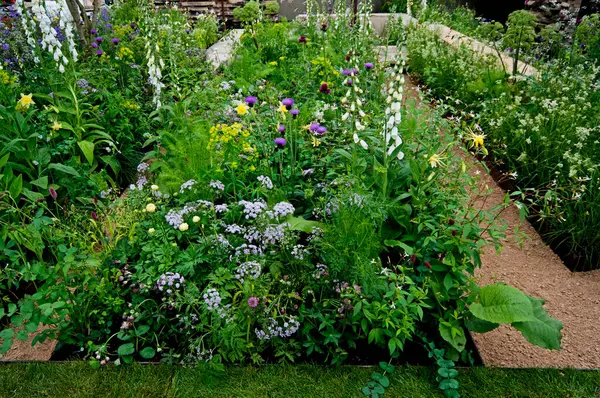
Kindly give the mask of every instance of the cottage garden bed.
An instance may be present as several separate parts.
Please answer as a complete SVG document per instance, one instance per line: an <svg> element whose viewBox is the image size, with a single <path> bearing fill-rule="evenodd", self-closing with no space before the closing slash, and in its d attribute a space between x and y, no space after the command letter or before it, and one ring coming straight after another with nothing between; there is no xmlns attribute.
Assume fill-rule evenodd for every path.
<svg viewBox="0 0 600 398"><path fill-rule="evenodd" d="M505 205L487 212L468 206L481 193L457 152L465 150L462 141L447 133L448 123L436 112L424 112L403 97L403 61L388 68L376 61L376 40L369 27L338 8L335 21L309 13L306 24L264 21L255 2L238 14L246 27L230 63L215 76L200 50L216 39L216 24L208 17L192 28L178 11L157 11L131 0L101 13L97 24L76 33L71 27L65 3L55 10L34 6L32 16L17 3L20 15L11 15L9 51L14 60L3 73L1 138L2 228L2 352L46 324L33 341L55 338L63 356L88 360L93 368L143 361L202 364L217 370L230 363L252 364L313 362L326 364L373 363L381 367L364 386L362 393L378 397L389 385L388 374L418 346L438 367L437 382L448 397L458 395L455 365L473 363L467 330L482 332L510 323L535 345L558 350L562 324L546 315L542 301L501 283L478 287L473 276L483 245L499 243L503 230L496 217ZM482 134L469 132L467 148L478 154L486 152Z"/></svg>

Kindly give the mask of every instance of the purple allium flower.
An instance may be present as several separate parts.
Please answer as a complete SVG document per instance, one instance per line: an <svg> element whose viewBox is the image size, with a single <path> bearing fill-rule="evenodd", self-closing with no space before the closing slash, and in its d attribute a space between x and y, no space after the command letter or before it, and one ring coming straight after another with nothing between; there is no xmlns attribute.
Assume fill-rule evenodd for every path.
<svg viewBox="0 0 600 398"><path fill-rule="evenodd" d="M258 100L257 97L253 96L248 96L243 100L251 107L252 107L256 104Z"/></svg>
<svg viewBox="0 0 600 398"><path fill-rule="evenodd" d="M309 129L312 132L316 132L318 129L320 125L318 123L314 122L310 124Z"/></svg>
<svg viewBox="0 0 600 398"><path fill-rule="evenodd" d="M103 40L103 38L101 37L97 37L96 36L95 41L101 43Z"/></svg>
<svg viewBox="0 0 600 398"><path fill-rule="evenodd" d="M343 75L348 76L350 76L352 74L352 70L350 69L343 69Z"/></svg>
<svg viewBox="0 0 600 398"><path fill-rule="evenodd" d="M299 43L305 43L307 42L307 38L306 37L302 35L302 36L299 37L298 40Z"/></svg>
<svg viewBox="0 0 600 398"><path fill-rule="evenodd" d="M321 135L326 133L327 131L326 127L324 126L319 126L316 131L318 134L322 134Z"/></svg>
<svg viewBox="0 0 600 398"><path fill-rule="evenodd" d="M97 48L98 47L98 43L94 42L92 42L91 45L93 48Z"/></svg>
<svg viewBox="0 0 600 398"><path fill-rule="evenodd" d="M113 41L111 42L115 44L115 45L119 43L119 39L118 38L114 38L110 41Z"/></svg>
<svg viewBox="0 0 600 398"><path fill-rule="evenodd" d="M247 300L248 306L252 308L256 308L258 306L259 302L258 298L254 296L252 296Z"/></svg>
<svg viewBox="0 0 600 398"><path fill-rule="evenodd" d="M90 34L95 35L97 34L97 30L95 29L90 29Z"/></svg>
<svg viewBox="0 0 600 398"><path fill-rule="evenodd" d="M102 56L103 55L103 51L100 49L99 48L96 52L97 57L98 56Z"/></svg>
<svg viewBox="0 0 600 398"><path fill-rule="evenodd" d="M290 111L290 113L295 119L299 113L299 110L298 109L294 109Z"/></svg>
<svg viewBox="0 0 600 398"><path fill-rule="evenodd" d="M287 142L285 138L281 137L279 137L275 139L274 142L276 146L281 147L285 146Z"/></svg>
<svg viewBox="0 0 600 398"><path fill-rule="evenodd" d="M374 64L369 62L368 62L364 64L365 69L372 69L374 68Z"/></svg>
<svg viewBox="0 0 600 398"><path fill-rule="evenodd" d="M131 23L130 26L130 28L134 29L136 25L134 24L136 23Z"/></svg>
<svg viewBox="0 0 600 398"><path fill-rule="evenodd" d="M331 90L329 88L327 83L324 82L320 85L319 90L320 92L326 94L330 94Z"/></svg>
<svg viewBox="0 0 600 398"><path fill-rule="evenodd" d="M290 110L291 108L294 104L294 100L291 98L284 98L281 103L285 106L287 110Z"/></svg>
<svg viewBox="0 0 600 398"><path fill-rule="evenodd" d="M353 84L353 83L352 79L347 79L346 81L346 85L348 86L352 86Z"/></svg>
<svg viewBox="0 0 600 398"><path fill-rule="evenodd" d="M187 29L184 31L188 34L191 32L189 31L191 30Z"/></svg>
<svg viewBox="0 0 600 398"><path fill-rule="evenodd" d="M285 125L279 125L278 127L278 131L279 133L283 133L287 130L286 129Z"/></svg>
<svg viewBox="0 0 600 398"><path fill-rule="evenodd" d="M49 188L49 193L52 198L52 199L56 200L57 198L57 194L56 190L52 187Z"/></svg>

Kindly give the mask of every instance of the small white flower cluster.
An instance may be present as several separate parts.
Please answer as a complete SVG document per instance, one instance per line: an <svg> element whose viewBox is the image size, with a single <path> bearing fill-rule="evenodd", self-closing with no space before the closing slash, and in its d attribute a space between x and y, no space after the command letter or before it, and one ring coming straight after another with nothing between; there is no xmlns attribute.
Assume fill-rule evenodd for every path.
<svg viewBox="0 0 600 398"><path fill-rule="evenodd" d="M250 218L254 219L265 210L267 209L267 204L263 201L259 201L251 202L243 200L238 202L238 204L244 207L243 211L246 219L250 219Z"/></svg>
<svg viewBox="0 0 600 398"><path fill-rule="evenodd" d="M215 205L214 208L216 213L218 214L227 212L229 210L227 205L225 204L221 204L219 205Z"/></svg>
<svg viewBox="0 0 600 398"><path fill-rule="evenodd" d="M350 119L354 120L354 126L357 131L361 131L365 129L365 126L361 123L362 119L366 117L365 113L362 109L362 101L360 97L363 93L362 89L359 85L360 81L357 75L358 73L358 65L355 65L355 67L348 71L348 77L345 81L345 84L350 86L341 101L342 105L347 111L342 116L342 122Z"/></svg>
<svg viewBox="0 0 600 398"><path fill-rule="evenodd" d="M156 283L156 289L162 292L166 290L166 294L172 294L174 291L174 289L180 289L184 284L184 277L177 273L169 272L165 272L167 273L162 274Z"/></svg>
<svg viewBox="0 0 600 398"><path fill-rule="evenodd" d="M402 60L402 66L395 65L392 70L389 86L387 89L387 95L386 102L388 105L385 110L385 114L388 119L385 125L382 133L386 142L387 150L387 155L390 156L402 145L402 140L398 132L398 127L402 120L402 105L404 78L403 72L404 62ZM401 150L396 153L397 160L402 160L405 155Z"/></svg>
<svg viewBox="0 0 600 398"><path fill-rule="evenodd" d="M304 245L298 244L293 247L291 254L298 260L304 260L305 255L309 254L307 249L306 249Z"/></svg>
<svg viewBox="0 0 600 398"><path fill-rule="evenodd" d="M295 209L293 205L287 202L278 202L273 208L273 215L278 218L281 217L285 217L289 215L293 215Z"/></svg>
<svg viewBox="0 0 600 398"><path fill-rule="evenodd" d="M205 293L203 294L203 298L208 310L212 311L219 308L221 301L222 301L219 293L216 289L210 288L211 289L207 289Z"/></svg>
<svg viewBox="0 0 600 398"><path fill-rule="evenodd" d="M219 191L224 191L225 187L223 183L221 181L217 180L211 180L209 184L210 187Z"/></svg>
<svg viewBox="0 0 600 398"><path fill-rule="evenodd" d="M240 234L244 232L244 228L236 224L225 225L225 231L229 233L236 234Z"/></svg>
<svg viewBox="0 0 600 398"><path fill-rule="evenodd" d="M259 340L269 340L276 337L285 338L291 337L299 328L300 324L294 316L290 316L288 320L284 322L282 326L280 326L278 321L273 318L269 318L269 323L266 328L266 331L264 330L255 329L255 334Z"/></svg>
<svg viewBox="0 0 600 398"><path fill-rule="evenodd" d="M148 82L154 88L153 101L157 109L162 106L161 99L160 101L162 89L165 85L161 82L162 76L161 68L165 66L164 62L161 58L157 58L160 51L158 44L151 45L153 41L149 35L146 45L147 52L146 54L148 70Z"/></svg>
<svg viewBox="0 0 600 398"><path fill-rule="evenodd" d="M321 279L319 278L324 277L329 276L328 269L327 265L323 264L316 264L315 268L316 268L315 272L312 274L313 278L317 279Z"/></svg>
<svg viewBox="0 0 600 398"><path fill-rule="evenodd" d="M273 184L271 180L268 176L262 176L262 175L257 177L257 180L261 183L262 187L270 190L273 189Z"/></svg>
<svg viewBox="0 0 600 398"><path fill-rule="evenodd" d="M186 190L191 190L192 188L196 183L196 181L192 179L183 183L180 187L179 193L180 192L182 195L185 191Z"/></svg>
<svg viewBox="0 0 600 398"><path fill-rule="evenodd" d="M75 48L72 19L67 6L64 0L59 0L54 2L38 2L33 5L31 9L33 16L33 21L38 22L38 28L41 34L40 44L42 49L52 54L56 66L61 73L65 73L65 67L70 62L62 50L63 45L59 39L59 33L52 24L53 19L58 19L58 27L63 34L69 51L74 62L76 62L78 54ZM24 21L23 25L28 37L28 43L33 47L32 42L36 45L30 30L29 22ZM23 21L27 18L23 13Z"/></svg>
<svg viewBox="0 0 600 398"><path fill-rule="evenodd" d="M259 277L261 273L262 269L261 264L255 261L249 261L239 265L236 271L235 278L242 283L244 283L246 277L251 277L255 279Z"/></svg>

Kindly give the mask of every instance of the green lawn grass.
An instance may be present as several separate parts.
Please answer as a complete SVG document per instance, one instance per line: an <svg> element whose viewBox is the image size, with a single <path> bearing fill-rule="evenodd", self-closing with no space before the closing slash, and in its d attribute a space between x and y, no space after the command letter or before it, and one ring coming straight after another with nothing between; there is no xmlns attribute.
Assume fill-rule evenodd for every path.
<svg viewBox="0 0 600 398"><path fill-rule="evenodd" d="M158 366L131 366L126 368L109 366L95 371L83 362L67 363L24 363L0 365L0 397L183 397L282 397L286 398L339 397L362 397L360 390L374 369L347 367L294 366L230 367L226 372L215 374L198 369L162 365ZM514 370L492 369L478 367L461 371L459 378L463 397L493 398L498 397L598 397L600 393L600 371L554 370L546 369ZM391 385L386 394L387 397L437 397L441 396L436 386L434 369L425 367L401 367L391 376Z"/></svg>

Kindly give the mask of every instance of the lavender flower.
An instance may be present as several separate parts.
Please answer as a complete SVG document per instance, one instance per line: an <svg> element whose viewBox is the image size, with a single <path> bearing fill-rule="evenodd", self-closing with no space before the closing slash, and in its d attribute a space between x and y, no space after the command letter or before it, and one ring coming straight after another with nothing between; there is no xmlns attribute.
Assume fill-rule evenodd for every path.
<svg viewBox="0 0 600 398"><path fill-rule="evenodd" d="M207 289L205 293L203 294L203 298L208 310L212 311L219 308L221 301L222 301L219 293L216 289L210 288L212 289Z"/></svg>
<svg viewBox="0 0 600 398"><path fill-rule="evenodd" d="M282 338L286 338L290 337L298 331L300 325L298 321L291 315L288 320L284 321L283 325L280 326L278 321L273 318L269 318L268 324L265 330L259 330L257 327L255 330L256 337L260 340L269 340L276 337Z"/></svg>
<svg viewBox="0 0 600 398"><path fill-rule="evenodd" d="M316 131L318 134L322 134L321 135L326 133L327 131L326 127L324 126L319 126Z"/></svg>
<svg viewBox="0 0 600 398"><path fill-rule="evenodd" d="M114 38L111 40L113 44L117 45L119 43L119 39L118 38Z"/></svg>
<svg viewBox="0 0 600 398"><path fill-rule="evenodd" d="M188 191L189 190L191 190L194 184L195 186L196 182L196 181L192 179L183 183L180 187L180 188L179 192L183 194L187 188Z"/></svg>
<svg viewBox="0 0 600 398"><path fill-rule="evenodd" d="M298 109L294 109L290 111L290 114L294 117L292 118L296 118L299 113L299 110Z"/></svg>
<svg viewBox="0 0 600 398"><path fill-rule="evenodd" d="M308 169L306 169L302 171L302 176L305 176L310 175L314 173L314 169L310 168Z"/></svg>
<svg viewBox="0 0 600 398"><path fill-rule="evenodd" d="M172 294L174 290L172 289L180 289L184 284L184 277L177 273L169 272L165 272L167 273L162 274L156 283L155 288L156 289L162 292L167 288L166 292L169 294Z"/></svg>
<svg viewBox="0 0 600 398"><path fill-rule="evenodd" d="M229 210L227 205L225 204L221 204L219 205L215 205L214 210L215 208L215 212L219 214L219 213L223 213L228 211Z"/></svg>
<svg viewBox="0 0 600 398"><path fill-rule="evenodd" d="M374 64L369 62L368 62L364 64L365 69L369 70L374 68Z"/></svg>
<svg viewBox="0 0 600 398"><path fill-rule="evenodd" d="M258 298L254 296L248 298L247 302L249 307L254 308L255 308L258 306L259 302Z"/></svg>
<svg viewBox="0 0 600 398"><path fill-rule="evenodd" d="M283 133L287 130L286 129L285 125L279 125L278 127L278 131L279 133Z"/></svg>
<svg viewBox="0 0 600 398"><path fill-rule="evenodd" d="M226 225L225 227L225 231L229 233L236 234L240 234L244 232L244 228L236 224L232 224L230 225Z"/></svg>

